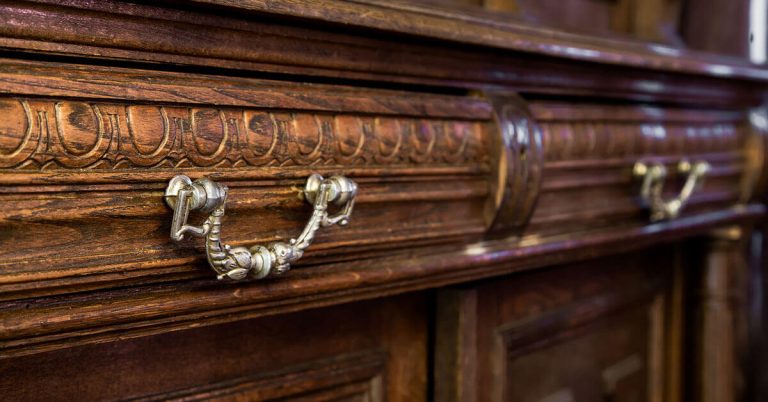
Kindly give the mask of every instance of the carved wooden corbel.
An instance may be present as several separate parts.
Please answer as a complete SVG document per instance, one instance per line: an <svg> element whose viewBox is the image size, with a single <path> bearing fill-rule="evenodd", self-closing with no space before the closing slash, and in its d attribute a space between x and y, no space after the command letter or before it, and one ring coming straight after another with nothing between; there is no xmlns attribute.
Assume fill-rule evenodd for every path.
<svg viewBox="0 0 768 402"><path fill-rule="evenodd" d="M493 118L498 132L491 138L490 159L492 175L490 193L485 209L485 219L488 237L503 237L519 233L529 221L535 206L540 191L544 158L542 152L542 135L541 130L535 121L524 100L514 93L485 93L493 108Z"/></svg>

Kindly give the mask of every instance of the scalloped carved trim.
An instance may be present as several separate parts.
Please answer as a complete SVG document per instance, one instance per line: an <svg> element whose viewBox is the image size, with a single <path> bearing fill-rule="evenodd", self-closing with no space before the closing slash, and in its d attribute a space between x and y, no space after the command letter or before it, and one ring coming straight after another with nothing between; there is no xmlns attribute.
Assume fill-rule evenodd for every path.
<svg viewBox="0 0 768 402"><path fill-rule="evenodd" d="M315 166L342 165L346 167L363 166L485 164L484 122L467 120L295 112L282 112L253 109L102 103L82 101L62 101L0 98L0 111L4 116L0 125L0 169L39 170L86 169L99 170L116 170L136 168L184 168L207 167L220 168L258 166Z"/></svg>

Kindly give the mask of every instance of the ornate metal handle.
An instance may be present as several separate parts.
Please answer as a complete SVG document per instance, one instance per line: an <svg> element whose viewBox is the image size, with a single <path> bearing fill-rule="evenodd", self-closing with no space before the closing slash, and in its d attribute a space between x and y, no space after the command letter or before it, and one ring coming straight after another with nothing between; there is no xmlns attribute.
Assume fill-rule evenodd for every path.
<svg viewBox="0 0 768 402"><path fill-rule="evenodd" d="M343 226L348 224L354 205L357 187L355 182L345 177L337 176L326 179L317 174L312 174L307 181L303 193L306 201L314 205L313 213L301 234L287 243L275 242L266 246L256 245L248 249L244 247L231 247L221 243L221 221L224 214L228 188L205 177L195 181L184 175L177 175L170 181L165 193L165 201L174 211L171 229L171 240L180 241L188 233L198 237L205 237L206 254L210 266L218 275L218 279L241 280L249 276L255 279L260 279L272 275L279 275L289 271L290 264L301 258L305 249L309 247L313 240L316 232L319 228L338 224ZM211 214L200 226L187 225L188 213L195 210ZM339 213L330 216L327 210L329 204L334 204L340 207Z"/></svg>
<svg viewBox="0 0 768 402"><path fill-rule="evenodd" d="M686 182L678 195L670 200L664 200L662 196L664 183L667 176L667 169L663 164L638 162L634 165L633 172L634 176L642 179L640 191L640 196L649 207L651 212L650 217L651 221L656 221L676 218L682 210L695 190L701 186L710 167L706 161L698 161L692 164L686 160L678 162L677 169L678 173L687 175Z"/></svg>

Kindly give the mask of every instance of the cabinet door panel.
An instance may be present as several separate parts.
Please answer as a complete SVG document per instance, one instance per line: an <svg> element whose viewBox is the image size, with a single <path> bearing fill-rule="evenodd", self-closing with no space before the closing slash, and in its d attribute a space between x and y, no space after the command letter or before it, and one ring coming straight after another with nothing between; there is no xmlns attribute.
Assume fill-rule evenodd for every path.
<svg viewBox="0 0 768 402"><path fill-rule="evenodd" d="M675 269L675 251L670 248L564 266L480 284L475 286L443 291L439 297L437 326L436 395L439 400L468 401L473 400L539 402L584 401L659 401L665 392L665 362L668 357L668 344L671 340L665 316L670 310L670 287Z"/></svg>
<svg viewBox="0 0 768 402"><path fill-rule="evenodd" d="M127 399L150 400L231 400L264 401L268 400L421 401L426 399L427 302L423 294L406 296L337 306L114 342L81 346L0 360L0 399L7 401L106 400Z"/></svg>
<svg viewBox="0 0 768 402"><path fill-rule="evenodd" d="M558 401L562 400L591 401L639 402L648 400L651 391L649 371L655 360L649 335L656 325L653 304L637 307L600 320L595 324L563 333L554 334L540 341L529 350L524 345L517 351L511 343L506 343L507 353L505 386L507 395L515 400L530 401Z"/></svg>

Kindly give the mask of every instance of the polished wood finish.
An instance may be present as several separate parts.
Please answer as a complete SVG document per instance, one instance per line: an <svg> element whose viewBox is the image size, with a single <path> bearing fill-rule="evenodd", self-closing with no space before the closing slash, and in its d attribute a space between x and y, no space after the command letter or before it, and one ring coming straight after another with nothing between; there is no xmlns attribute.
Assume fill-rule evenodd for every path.
<svg viewBox="0 0 768 402"><path fill-rule="evenodd" d="M543 150L545 157L542 188L527 233L557 234L585 227L595 228L605 225L619 225L621 221L631 222L646 221L646 213L636 201L638 182L631 174L633 164L639 160L660 162L670 166L682 159L707 161L712 168L702 189L694 196L684 214L713 210L751 196L743 193L742 180L748 180L744 173L744 142L753 134L762 139L762 134L750 133L744 113L736 111L710 111L704 115L688 109L623 106L594 103L567 103L539 101L530 103L535 120L541 125ZM665 189L672 194L681 186L680 181L671 181Z"/></svg>
<svg viewBox="0 0 768 402"><path fill-rule="evenodd" d="M542 149L542 132L524 101L514 94L490 92L486 94L494 110L493 116L498 134L491 137L489 146L490 152L490 168L491 172L489 196L485 209L485 218L488 236L503 236L511 234L519 234L529 222L540 192L544 161Z"/></svg>
<svg viewBox="0 0 768 402"><path fill-rule="evenodd" d="M201 254L193 241L180 246L168 241L167 206L156 202L167 180L182 171L194 178L210 176L230 186L228 208L242 225L227 227L226 238L236 243L266 242L291 235L307 217L306 206L298 196L300 185L311 172L350 175L361 185L353 225L348 230L328 232L336 239L322 235L303 261L312 264L353 259L340 253L382 254L416 241L431 245L480 239L484 229L482 210L487 193L487 167L490 108L486 101L466 97L426 94L413 96L401 91L363 90L347 87L296 85L248 79L216 80L218 91L209 90L213 77L172 74L122 77L124 85L159 87L164 79L168 89L132 102L114 103L94 100L99 83L97 73L72 69L79 81L79 91L56 86L60 96L75 96L86 89L95 92L77 101L44 98L7 98L0 101L6 116L0 161L7 227L20 246L4 251L5 292L61 293L80 287L90 289L116 286L113 280L146 283L201 276L201 271L180 269ZM30 242L41 229L60 239L41 248ZM66 255L77 244L88 244L88 251ZM103 70L103 78L117 81L120 72ZM60 65L56 73L64 79L74 79ZM33 91L33 82L25 82L18 92ZM292 108L289 112L273 109L277 103ZM186 106L175 106L179 96L186 97ZM457 212L461 215L449 221L443 217ZM390 205L382 214L379 208L382 202ZM49 80L52 70L39 72ZM150 103L163 97L164 103Z"/></svg>
<svg viewBox="0 0 768 402"><path fill-rule="evenodd" d="M491 85L526 93L583 95L641 100L656 100L726 105L753 105L761 102L761 90L744 79L766 80L768 73L739 59L728 59L678 48L617 39L601 39L495 20L486 14L476 17L390 2L373 7L358 2L234 1L203 0L199 2L223 7L206 13L193 7L164 7L95 1L73 0L50 6L44 1L0 4L0 47L35 54L43 52L116 61L120 63L167 63L179 68L205 68L215 72L248 71L301 77L310 80L332 79L385 82L389 85L415 84L475 90ZM306 18L344 25L321 29L312 24L283 23L284 18ZM404 41L378 34L382 30L420 37ZM101 93L113 91L109 83L101 82ZM622 74L607 74L613 65L622 70Z"/></svg>
<svg viewBox="0 0 768 402"><path fill-rule="evenodd" d="M567 400L731 401L758 391L757 378L749 375L749 348L761 338L750 298L761 258L747 264L747 241L765 218L768 117L763 107L768 73L742 60L720 56L618 36L594 37L533 25L481 10L475 1L430 2L205 0L148 2L38 0L0 3L0 393L7 400L142 399L438 401ZM229 187L223 238L236 247L289 239L303 227L312 209L303 201L302 184L311 173L348 176L360 185L350 226L323 229L297 265L286 275L260 281L220 282L209 272L202 243L191 239L175 244L169 237L171 214L162 197L167 181L178 174L211 178ZM681 160L704 161L712 167L678 218L651 223L632 170L636 162L662 163L671 171ZM623 32L659 35L649 16L665 3L610 2L622 17L631 3L647 13L620 20ZM678 194L686 177L672 172L664 187L666 198ZM728 233L740 233L739 240L723 240Z"/></svg>

